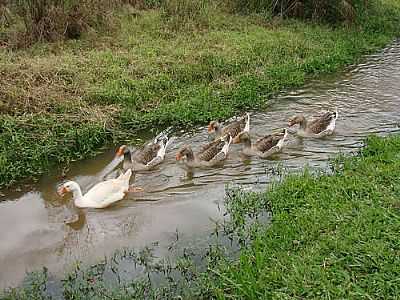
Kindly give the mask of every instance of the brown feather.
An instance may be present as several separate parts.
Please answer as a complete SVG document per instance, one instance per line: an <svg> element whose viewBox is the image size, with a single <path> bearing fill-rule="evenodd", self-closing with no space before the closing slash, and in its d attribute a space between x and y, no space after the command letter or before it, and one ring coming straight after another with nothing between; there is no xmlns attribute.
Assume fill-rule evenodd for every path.
<svg viewBox="0 0 400 300"><path fill-rule="evenodd" d="M222 131L223 135L228 134L233 138L235 138L238 134L244 130L246 123L246 118L241 118L243 119L234 122L224 127Z"/></svg>
<svg viewBox="0 0 400 300"><path fill-rule="evenodd" d="M202 146L198 152L198 154L200 154L204 152L210 148L211 147L216 145L222 141L220 139L216 139L215 141L209 143Z"/></svg>
<svg viewBox="0 0 400 300"><path fill-rule="evenodd" d="M279 141L283 136L284 135L268 135L256 141L254 146L258 151L265 152L269 150L273 147L276 146Z"/></svg>
<svg viewBox="0 0 400 300"><path fill-rule="evenodd" d="M210 146L202 152L200 153L198 153L198 159L202 161L209 161L215 157L222 149L225 143L224 141L218 140L212 143L214 143L214 144Z"/></svg>
<svg viewBox="0 0 400 300"><path fill-rule="evenodd" d="M309 128L307 129L313 133L317 134L325 130L329 125L332 120L335 116L335 114L331 112L327 112L318 118L309 122L307 127Z"/></svg>
<svg viewBox="0 0 400 300"><path fill-rule="evenodd" d="M160 145L152 143L152 144L147 145L140 151L134 154L133 159L134 160L142 164L146 164L148 163L157 156L157 153L160 148Z"/></svg>

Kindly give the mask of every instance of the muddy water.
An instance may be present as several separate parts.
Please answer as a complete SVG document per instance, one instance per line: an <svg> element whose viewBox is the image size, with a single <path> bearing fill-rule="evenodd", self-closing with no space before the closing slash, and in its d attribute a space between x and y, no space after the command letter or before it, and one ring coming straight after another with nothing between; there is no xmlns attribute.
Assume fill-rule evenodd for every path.
<svg viewBox="0 0 400 300"><path fill-rule="evenodd" d="M88 209L80 210L74 208L70 199L60 199L55 192L60 176L55 170L37 183L19 191L2 191L6 200L0 203L0 287L18 284L28 271L36 270L45 265L55 274L68 270L76 259L90 264L124 246L139 247L158 241L165 245L176 239L176 231L189 238L203 236L214 227L210 219L217 220L223 218L224 211L222 205L226 184L238 184L251 188L261 188L272 179L272 168L279 165L290 170L298 170L304 166L319 167L326 166L328 158L340 152L353 151L360 147L365 136L374 133L383 135L399 131L400 115L400 40L379 53L365 58L364 62L339 75L321 78L310 82L301 89L287 93L276 98L265 112L251 113L251 132L254 137L261 136L285 125L287 119L297 112L312 115L326 109L339 108L336 134L323 140L290 138L287 146L283 153L269 160L244 159L239 155L240 146L235 144L224 167L187 174L174 160L176 151L184 142L196 148L207 140L206 128L202 127L188 133L179 133L167 153L165 163L156 170L136 176L136 185L143 187L145 192L132 196L107 209L101 210ZM117 160L113 160L115 148L94 159L74 164L67 174L68 179L76 180L85 191L103 178L115 176Z"/></svg>

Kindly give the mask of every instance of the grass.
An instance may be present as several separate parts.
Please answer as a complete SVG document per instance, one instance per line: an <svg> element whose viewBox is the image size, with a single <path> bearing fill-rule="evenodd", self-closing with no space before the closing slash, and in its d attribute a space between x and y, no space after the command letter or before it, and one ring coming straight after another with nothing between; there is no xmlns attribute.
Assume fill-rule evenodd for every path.
<svg viewBox="0 0 400 300"><path fill-rule="evenodd" d="M251 246L242 251L239 259L233 264L222 264L217 267L218 276L206 277L213 298L220 299L344 299L397 299L400 292L398 281L400 274L400 246L398 235L400 228L400 180L398 174L400 163L400 136L387 138L370 137L367 142L367 147L362 150L359 157L342 159L338 159L334 165L334 174L330 176L314 176L306 171L301 175L290 176L267 192L266 196L271 206L273 217L272 224L253 235Z"/></svg>
<svg viewBox="0 0 400 300"><path fill-rule="evenodd" d="M190 251L183 251L183 256L174 263L153 262L151 252L148 248L139 252L121 251L107 262L84 269L79 267L65 278L60 291L66 299L102 299L106 298L119 299L335 299L397 299L400 292L399 278L400 274L400 243L398 237L400 226L400 180L398 174L400 166L400 135L385 138L369 137L365 146L356 157L339 157L333 161L331 175L311 173L306 170L301 174L284 176L264 193L251 193L233 189L228 195L225 203L231 219L219 225L219 236L225 236L235 241L239 250L237 256L228 256L225 248L210 244L205 257L205 267L196 267L200 260ZM48 275L45 271L31 276L23 287L7 291L1 299L48 299L50 295L47 287ZM145 266L143 278L116 284L106 283L110 278L110 270L117 270L121 258L130 258L130 264ZM261 220L267 210L272 214L272 221L267 224ZM155 273L165 275L166 281L154 280ZM125 260L122 270L126 271L127 264Z"/></svg>
<svg viewBox="0 0 400 300"><path fill-rule="evenodd" d="M178 31L171 27L171 19L165 19L165 10L137 10L129 8L115 14L120 25L111 33L87 33L82 39L55 43L37 44L28 49L15 51L0 48L0 108L1 114L0 141L0 186L9 185L24 177L35 177L47 171L51 166L90 156L100 147L108 143L130 140L138 131L151 129L156 131L171 125L177 127L189 127L195 124L204 124L213 119L225 119L240 111L265 107L270 97L283 89L302 85L308 77L340 70L343 66L353 63L363 55L380 49L399 34L400 4L393 0L376 0L356 25L335 27L291 20L266 20L257 15L245 16L227 14L217 9L210 10L206 26L198 25ZM71 143L82 145L69 149ZM37 140L49 142L40 145ZM75 130L83 133L74 135ZM34 153L29 156L22 153Z"/></svg>

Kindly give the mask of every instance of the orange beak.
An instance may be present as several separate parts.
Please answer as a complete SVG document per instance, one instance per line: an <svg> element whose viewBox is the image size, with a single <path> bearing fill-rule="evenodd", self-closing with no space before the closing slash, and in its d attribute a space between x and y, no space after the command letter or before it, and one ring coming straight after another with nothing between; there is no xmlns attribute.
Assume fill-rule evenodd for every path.
<svg viewBox="0 0 400 300"><path fill-rule="evenodd" d="M59 187L57 191L58 195L62 197L67 193L70 191L66 188L67 187L62 186L60 187Z"/></svg>
<svg viewBox="0 0 400 300"><path fill-rule="evenodd" d="M177 161L181 160L182 156L180 153L177 153L176 155L176 159Z"/></svg>
<svg viewBox="0 0 400 300"><path fill-rule="evenodd" d="M215 129L210 125L212 124L208 125L208 129L207 127L208 133L210 133Z"/></svg>
<svg viewBox="0 0 400 300"><path fill-rule="evenodd" d="M120 157L121 156L124 154L124 149L126 149L122 146L120 147L119 148L116 153L116 156Z"/></svg>

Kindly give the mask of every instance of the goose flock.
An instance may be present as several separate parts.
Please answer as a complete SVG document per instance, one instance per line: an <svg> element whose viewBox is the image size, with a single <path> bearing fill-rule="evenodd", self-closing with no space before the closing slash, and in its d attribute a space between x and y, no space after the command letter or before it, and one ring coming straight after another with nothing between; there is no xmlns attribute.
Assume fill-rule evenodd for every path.
<svg viewBox="0 0 400 300"><path fill-rule="evenodd" d="M180 162L188 170L196 168L209 168L222 165L227 158L231 144L243 144L242 154L246 156L256 156L260 158L266 158L282 151L289 133L288 129L284 128L252 142L250 131L250 113L245 116L223 127L219 122L215 121L210 122L207 129L209 134L215 137L214 141L202 145L197 152L193 152L191 145L183 145L176 154L176 161ZM153 169L164 161L167 148L171 141L165 134L157 137L150 143L144 146L142 150L132 151L125 144L118 148L116 156L123 157L122 164L123 172L116 178L103 181L92 187L87 193L83 195L79 183L72 181L67 181L60 185L57 191L59 195L63 196L68 193L72 193L75 206L82 208L104 208L124 198L127 193L142 191L140 187L134 187L129 184L133 172L139 172ZM298 129L292 133L302 137L321 138L332 134L335 129L338 112L337 110L324 112L308 121L303 115L296 115L288 120L288 126L292 127L298 123Z"/></svg>

